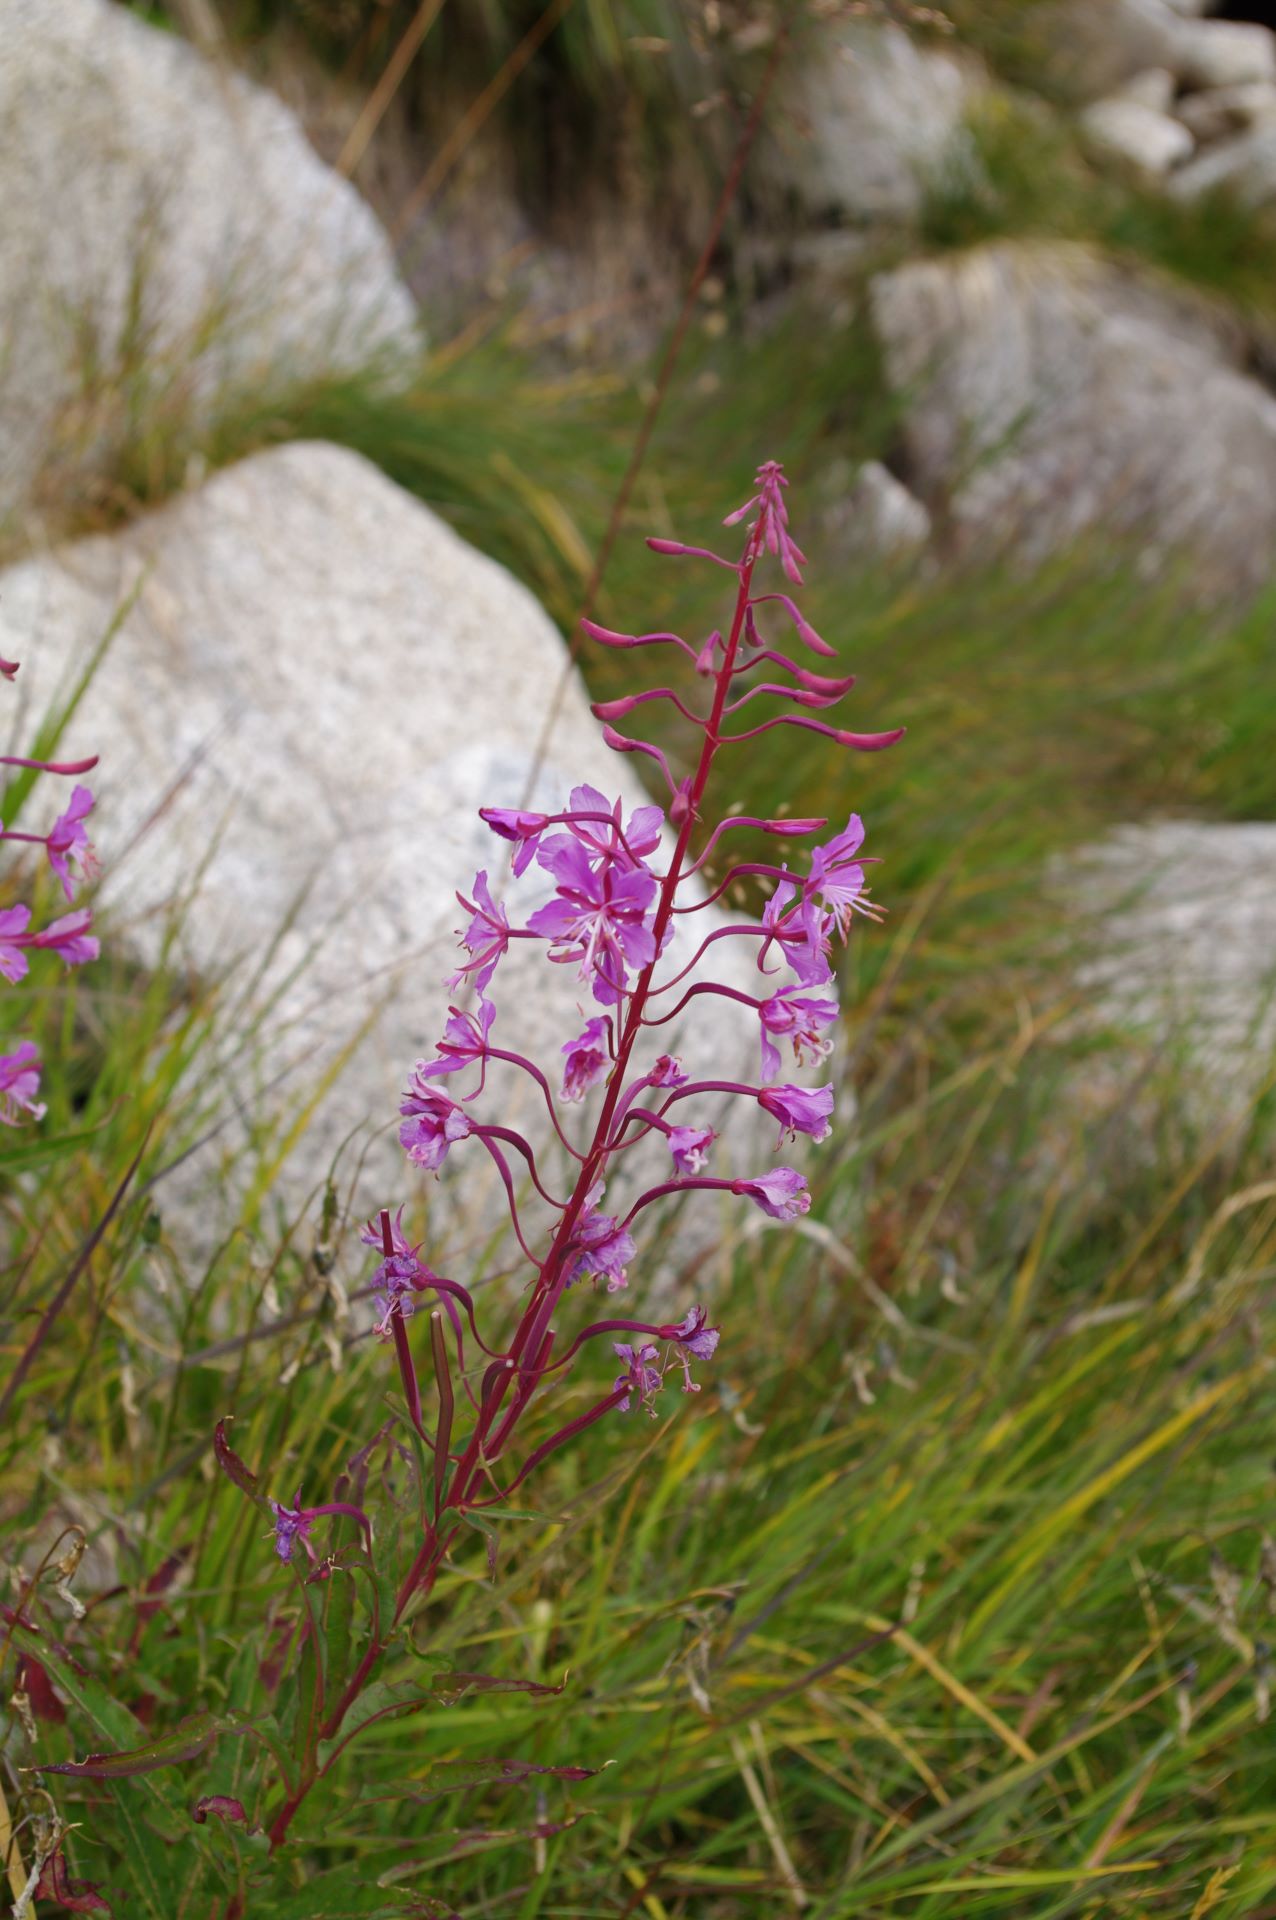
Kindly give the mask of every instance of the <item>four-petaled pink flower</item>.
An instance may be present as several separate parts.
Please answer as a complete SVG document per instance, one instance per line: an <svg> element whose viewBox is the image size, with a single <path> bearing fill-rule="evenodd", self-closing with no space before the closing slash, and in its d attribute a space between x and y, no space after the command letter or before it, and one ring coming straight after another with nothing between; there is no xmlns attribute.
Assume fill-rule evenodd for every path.
<svg viewBox="0 0 1276 1920"><path fill-rule="evenodd" d="M637 1250L630 1234L620 1227L617 1220L598 1211L595 1203L601 1196L601 1187L595 1186L591 1191L572 1238L569 1264L566 1269L566 1284L570 1285L587 1277L606 1278L608 1292L614 1292L627 1285L627 1266Z"/></svg>
<svg viewBox="0 0 1276 1920"><path fill-rule="evenodd" d="M830 938L833 916L823 913L805 896L794 906L798 890L793 880L785 876L763 909L762 924L767 931L759 955L758 965L763 968L769 946L774 942L780 946L784 959L805 987L824 985L831 981Z"/></svg>
<svg viewBox="0 0 1276 1920"><path fill-rule="evenodd" d="M864 911L864 869L854 858L863 844L864 829L860 816L852 814L846 828L826 844L812 849L810 870L805 886L806 897L818 895L832 915L843 937L848 936L851 917L856 910Z"/></svg>
<svg viewBox="0 0 1276 1920"><path fill-rule="evenodd" d="M623 822L621 799L609 802L600 791L587 784L572 789L568 809L572 814L608 817L610 823L593 818L567 821L568 831L594 856L602 855L624 867L640 866L646 856L658 849L665 816L661 807L646 804L633 810L627 823Z"/></svg>
<svg viewBox="0 0 1276 1920"><path fill-rule="evenodd" d="M618 1403L618 1411L626 1413L630 1410L632 1395L636 1393L653 1418L656 1414L654 1400L663 1383L662 1374L651 1363L659 1359L658 1349L650 1343L640 1345L636 1348L625 1342L613 1342L613 1349L617 1357L624 1362L624 1371L615 1379L614 1390L627 1386L626 1396Z"/></svg>
<svg viewBox="0 0 1276 1920"><path fill-rule="evenodd" d="M397 1251L386 1257L378 1268L373 1279L379 1316L372 1330L378 1337L387 1338L392 1335L392 1320L396 1315L403 1320L411 1318L416 1306L415 1294L427 1284L429 1272L417 1258L415 1250Z"/></svg>
<svg viewBox="0 0 1276 1920"><path fill-rule="evenodd" d="M658 889L657 877L644 867L624 868L609 859L595 869L579 841L564 834L542 844L537 860L556 880L556 898L530 916L527 930L550 941L550 958L563 962L577 960L581 978L591 978L594 998L604 1005L616 1005L627 984L627 965L643 968L656 958L655 940L648 920Z"/></svg>
<svg viewBox="0 0 1276 1920"><path fill-rule="evenodd" d="M459 934L461 945L472 955L449 979L448 986L455 991L472 975L475 988L482 994L487 987L498 963L508 946L510 937L508 918L502 905L492 900L486 870L476 873L472 901L458 893L458 901L471 916L469 923Z"/></svg>
<svg viewBox="0 0 1276 1920"><path fill-rule="evenodd" d="M704 1308L697 1304L692 1306L682 1322L671 1328L663 1329L662 1333L676 1343L678 1350L675 1357L682 1368L684 1376L683 1392L699 1392L699 1386L691 1377L690 1358L711 1359L717 1350L720 1337L719 1329L706 1325L707 1317Z"/></svg>
<svg viewBox="0 0 1276 1920"><path fill-rule="evenodd" d="M834 1102L833 1088L827 1086L808 1090L790 1084L779 1087L763 1089L757 1096L759 1106L779 1122L780 1128L777 1145L782 1143L786 1132L791 1140L801 1131L817 1142L828 1137Z"/></svg>
<svg viewBox="0 0 1276 1920"><path fill-rule="evenodd" d="M59 817L47 838L47 851L50 864L60 880L68 902L74 898L75 883L70 870L70 862L75 861L80 880L89 880L98 873L98 861L83 823L95 804L91 789L77 784L66 809Z"/></svg>
<svg viewBox="0 0 1276 1920"><path fill-rule="evenodd" d="M30 945L31 937L28 932L31 916L30 907L20 904L0 911L0 973L12 984L27 976L29 964L23 948Z"/></svg>
<svg viewBox="0 0 1276 1920"><path fill-rule="evenodd" d="M34 1042L24 1041L18 1044L13 1053L0 1055L0 1123L16 1127L28 1116L36 1120L42 1118L46 1110L45 1105L38 1100L40 1077L40 1063L38 1050Z"/></svg>
<svg viewBox="0 0 1276 1920"><path fill-rule="evenodd" d="M675 1168L679 1174L693 1176L702 1172L707 1162L707 1153L717 1135L709 1128L685 1127L672 1127L666 1135Z"/></svg>
<svg viewBox="0 0 1276 1920"><path fill-rule="evenodd" d="M275 1517L274 1539L276 1552L281 1561L286 1563L290 1560L294 1543L300 1540L312 1565L316 1558L309 1536L315 1517L314 1513L301 1507L301 1492L298 1488L295 1507L289 1508L272 1499L269 1503Z"/></svg>
<svg viewBox="0 0 1276 1920"><path fill-rule="evenodd" d="M833 1042L822 1031L837 1021L839 1007L834 999L803 996L796 986L781 989L760 1004L762 1079L772 1081L781 1070L782 1060L771 1036L791 1039L795 1060L800 1064L807 1055L813 1060L826 1057L832 1050Z"/></svg>
<svg viewBox="0 0 1276 1920"><path fill-rule="evenodd" d="M442 1036L437 1047L438 1058L430 1063L419 1062L415 1070L418 1078L424 1080L450 1075L476 1062L485 1064L489 1051L489 1033L496 1014L495 1005L481 997L477 1014L452 1007Z"/></svg>
<svg viewBox="0 0 1276 1920"><path fill-rule="evenodd" d="M811 1198L805 1177L793 1169L777 1168L761 1176L732 1182L732 1191L753 1200L770 1218L790 1220L810 1211Z"/></svg>
<svg viewBox="0 0 1276 1920"><path fill-rule="evenodd" d="M562 1085L562 1098L569 1103L579 1102L589 1090L603 1079L610 1065L608 1046L609 1020L605 1015L587 1020L583 1032L560 1049L566 1061Z"/></svg>
<svg viewBox="0 0 1276 1920"><path fill-rule="evenodd" d="M77 909L71 913L62 916L33 937L30 944L39 949L57 952L67 966L75 966L97 959L100 949L98 938L89 933L92 917L89 909Z"/></svg>
<svg viewBox="0 0 1276 1920"><path fill-rule="evenodd" d="M418 1067L400 1105L400 1112L403 1118L398 1135L410 1161L431 1171L440 1168L452 1145L472 1132L471 1123L462 1109L441 1092L429 1086Z"/></svg>

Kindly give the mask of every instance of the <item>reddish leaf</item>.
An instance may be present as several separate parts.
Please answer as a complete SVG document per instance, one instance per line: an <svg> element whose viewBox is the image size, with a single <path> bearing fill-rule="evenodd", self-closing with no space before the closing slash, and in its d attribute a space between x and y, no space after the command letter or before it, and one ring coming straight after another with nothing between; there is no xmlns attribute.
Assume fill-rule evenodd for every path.
<svg viewBox="0 0 1276 1920"><path fill-rule="evenodd" d="M18 1686L27 1696L35 1719L55 1723L64 1723L67 1716L65 1706L55 1691L46 1669L40 1662L29 1655L20 1656L18 1672Z"/></svg>
<svg viewBox="0 0 1276 1920"><path fill-rule="evenodd" d="M241 1801L229 1796L215 1794L202 1797L195 1806L191 1815L197 1824L204 1824L211 1813L227 1823L241 1825L250 1831L258 1831L250 1827L247 1813Z"/></svg>
<svg viewBox="0 0 1276 1920"><path fill-rule="evenodd" d="M385 1790L366 1788L360 1798L369 1801L408 1799L423 1804L450 1793L478 1786L493 1786L517 1784L532 1777L548 1776L573 1781L595 1777L602 1769L559 1765L538 1765L519 1760L486 1759L436 1762L418 1779Z"/></svg>
<svg viewBox="0 0 1276 1920"><path fill-rule="evenodd" d="M35 1889L35 1899L53 1901L65 1909L79 1913L111 1913L113 1909L96 1884L72 1878L68 1875L63 1855L59 1847L45 1864Z"/></svg>
<svg viewBox="0 0 1276 1920"><path fill-rule="evenodd" d="M230 1446L226 1433L227 1419L217 1421L214 1434L214 1449L217 1463L232 1481L252 1499L259 1500L257 1477L251 1472Z"/></svg>
<svg viewBox="0 0 1276 1920"><path fill-rule="evenodd" d="M206 1712L185 1718L177 1727L139 1748L111 1754L91 1754L80 1762L46 1763L37 1767L35 1771L77 1777L110 1780L129 1778L186 1762L202 1753L221 1732L247 1730L243 1725L226 1721Z"/></svg>
<svg viewBox="0 0 1276 1920"><path fill-rule="evenodd" d="M556 1686L547 1684L470 1672L453 1672L433 1675L430 1682L432 1692L444 1704L453 1704L467 1693L518 1692L541 1696L560 1695L566 1686L566 1678Z"/></svg>

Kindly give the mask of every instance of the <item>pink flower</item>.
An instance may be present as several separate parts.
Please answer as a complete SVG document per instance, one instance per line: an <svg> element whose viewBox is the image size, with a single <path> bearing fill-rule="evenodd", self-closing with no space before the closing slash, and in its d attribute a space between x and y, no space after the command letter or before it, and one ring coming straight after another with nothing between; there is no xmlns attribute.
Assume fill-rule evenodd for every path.
<svg viewBox="0 0 1276 1920"><path fill-rule="evenodd" d="M812 849L811 865L805 888L807 896L818 894L831 913L843 937L847 937L852 913L861 907L864 885L864 867L853 859L864 842L864 829L860 816L852 814L845 830L824 845Z"/></svg>
<svg viewBox="0 0 1276 1920"><path fill-rule="evenodd" d="M481 995L485 991L500 959L508 947L510 935L508 919L503 907L492 900L485 869L476 875L473 888L474 901L457 894L458 901L471 916L469 923L459 934L461 944L472 956L448 980L449 987L455 990L464 984L468 975L473 975L473 984Z"/></svg>
<svg viewBox="0 0 1276 1920"><path fill-rule="evenodd" d="M648 1077L649 1085L676 1088L684 1084L688 1078L679 1057L665 1054L659 1056Z"/></svg>
<svg viewBox="0 0 1276 1920"><path fill-rule="evenodd" d="M426 1285L428 1271L417 1258L414 1250L396 1251L381 1262L373 1279L379 1316L372 1330L380 1338L392 1337L392 1319L397 1315L402 1320L410 1319L415 1309L415 1294Z"/></svg>
<svg viewBox="0 0 1276 1920"><path fill-rule="evenodd" d="M591 977L595 1000L605 1005L615 1005L626 987L628 964L643 969L656 957L655 943L648 919L659 886L655 876L643 867L626 870L608 860L595 870L579 841L563 835L543 844L537 859L557 881L556 898L528 918L528 931L549 939L552 959L562 962L578 960L581 978Z"/></svg>
<svg viewBox="0 0 1276 1920"><path fill-rule="evenodd" d="M712 1130L705 1128L673 1127L666 1136L676 1170L679 1174L693 1176L702 1172L707 1160L707 1152L717 1135Z"/></svg>
<svg viewBox="0 0 1276 1920"><path fill-rule="evenodd" d="M821 1030L835 1023L838 1015L838 1003L830 998L814 998L800 995L795 987L789 986L782 989L760 1004L762 1077L764 1081L773 1080L782 1068L781 1054L772 1041L771 1035L790 1038L795 1059L801 1064L806 1054L812 1059L824 1058L832 1051L833 1041L824 1036Z"/></svg>
<svg viewBox="0 0 1276 1920"><path fill-rule="evenodd" d="M438 1058L429 1064L419 1063L416 1072L422 1080L443 1077L459 1071L476 1062L481 1065L486 1061L489 1051L489 1033L496 1014L495 1005L481 997L477 1015L454 1007L449 1009L449 1018L437 1048Z"/></svg>
<svg viewBox="0 0 1276 1920"><path fill-rule="evenodd" d="M813 1089L804 1089L791 1084L773 1089L766 1089L758 1093L758 1104L781 1124L777 1146L783 1142L786 1132L791 1140L800 1131L818 1142L828 1137L834 1102L833 1089L829 1086Z"/></svg>
<svg viewBox="0 0 1276 1920"><path fill-rule="evenodd" d="M81 881L92 879L99 870L96 855L90 843L83 822L94 806L94 796L87 787L77 785L73 790L69 805L56 821L46 843L50 864L60 880L67 900L73 900L75 883L71 875L69 862L75 861Z"/></svg>
<svg viewBox="0 0 1276 1920"><path fill-rule="evenodd" d="M604 1015L589 1019L581 1035L564 1045L561 1051L566 1061L562 1086L562 1098L569 1103L579 1102L588 1091L605 1077L610 1064L608 1045L609 1021Z"/></svg>
<svg viewBox="0 0 1276 1920"><path fill-rule="evenodd" d="M296 1497L297 1504L291 1509L272 1499L269 1503L275 1517L275 1549L280 1560L286 1563L290 1560L294 1543L299 1538L312 1564L316 1558L309 1536L316 1514L300 1507L300 1488Z"/></svg>
<svg viewBox="0 0 1276 1920"><path fill-rule="evenodd" d="M809 1211L810 1195L806 1179L793 1169L777 1168L759 1177L733 1182L732 1191L752 1199L770 1217L782 1220L791 1220Z"/></svg>
<svg viewBox="0 0 1276 1920"><path fill-rule="evenodd" d="M797 887L787 876L777 884L774 894L764 907L761 921L768 932L759 954L759 966L763 964L772 940L780 946L784 959L805 986L824 985L833 977L829 955L832 916L820 912L805 896L796 907Z"/></svg>
<svg viewBox="0 0 1276 1920"><path fill-rule="evenodd" d="M609 802L601 792L584 783L572 790L568 809L571 813L610 816L615 828L595 819L568 821L568 831L594 856L601 854L630 870L643 864L643 857L658 849L664 821L663 809L653 804L634 808L627 824L623 822L621 799Z"/></svg>
<svg viewBox="0 0 1276 1920"><path fill-rule="evenodd" d="M548 824L548 817L543 814L510 809L480 808L479 815L493 831L503 838L514 843L516 848L512 863L514 877L520 877L531 863L539 846L540 837Z"/></svg>
<svg viewBox="0 0 1276 1920"><path fill-rule="evenodd" d="M632 1394L636 1392L642 1405L655 1417L654 1398L663 1385L662 1375L651 1363L658 1359L658 1349L652 1344L643 1344L635 1349L627 1343L615 1342L612 1350L625 1364L624 1371L615 1379L614 1388L627 1387L626 1397L618 1403L618 1410L626 1413L630 1410Z"/></svg>
<svg viewBox="0 0 1276 1920"><path fill-rule="evenodd" d="M711 1359L717 1350L720 1334L718 1328L707 1326L705 1309L694 1304L682 1322L673 1328L662 1329L662 1333L676 1343L679 1350L675 1356L684 1373L683 1392L699 1392L699 1386L691 1377L690 1358Z"/></svg>
<svg viewBox="0 0 1276 1920"><path fill-rule="evenodd" d="M31 937L28 932L31 916L30 908L21 904L0 911L0 974L11 983L15 983L26 976L29 964L23 948L31 944Z"/></svg>
<svg viewBox="0 0 1276 1920"><path fill-rule="evenodd" d="M100 950L99 941L87 931L91 925L91 912L87 909L79 909L61 917L33 937L30 945L45 950L56 951L67 966L75 966L97 959Z"/></svg>
<svg viewBox="0 0 1276 1920"><path fill-rule="evenodd" d="M452 1145L472 1132L470 1121L462 1110L442 1093L426 1084L419 1066L401 1103L400 1112L404 1117L399 1129L399 1137L410 1161L432 1172L441 1167Z"/></svg>
<svg viewBox="0 0 1276 1920"><path fill-rule="evenodd" d="M39 1091L40 1065L38 1050L33 1042L22 1041L12 1054L0 1055L0 1123L17 1127L27 1116L38 1121L47 1109L36 1097Z"/></svg>
<svg viewBox="0 0 1276 1920"><path fill-rule="evenodd" d="M598 1211L594 1202L601 1197L601 1187L596 1185L591 1191L574 1234L570 1251L574 1256L566 1272L566 1284L570 1285L586 1277L606 1277L608 1292L614 1292L627 1284L627 1265L637 1252L630 1234L619 1227L617 1220Z"/></svg>

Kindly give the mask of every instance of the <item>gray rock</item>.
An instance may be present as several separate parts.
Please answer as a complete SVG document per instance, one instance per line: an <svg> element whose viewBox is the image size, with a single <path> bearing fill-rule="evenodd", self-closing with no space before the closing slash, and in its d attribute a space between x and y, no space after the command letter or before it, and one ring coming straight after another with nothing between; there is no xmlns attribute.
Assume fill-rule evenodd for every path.
<svg viewBox="0 0 1276 1920"><path fill-rule="evenodd" d="M206 1247L232 1220L251 1156L244 1133L335 1075L276 1188L282 1206L300 1208L350 1134L340 1178L357 1211L420 1196L426 1179L406 1166L395 1139L399 1091L418 1056L431 1055L447 1010L460 914L454 896L485 866L499 891L507 850L476 817L479 804L557 806L580 780L637 803L645 797L626 761L606 750L560 636L529 593L358 456L326 445L299 444L254 457L123 533L90 539L0 573L0 655L22 661L18 685L30 718L45 712L130 594L137 594L63 742L67 754L101 753L95 833L103 861L104 939L152 964L163 950L170 907L183 901L173 958L203 976L229 977L228 1000L245 1002L199 1069L207 1099L238 1118L183 1180L176 1217L187 1240ZM535 1054L556 1085L561 1044L580 1030L575 970L549 964L539 944L516 941L497 974L498 1040ZM758 1025L750 1008L701 996L659 1039L708 1077L756 1080ZM485 1158L454 1152L429 1205L433 1238L500 1217ZM718 1168L769 1163L774 1135L754 1109L714 1150ZM519 1075L501 1067L511 1094L500 1118L544 1139L544 1109ZM724 942L711 949L717 978L756 992L754 956ZM711 1195L696 1212L701 1238L720 1239L721 1212ZM547 878L535 868L520 885L519 910L545 891ZM536 745L560 694L543 765L536 771ZM244 1042L249 1008L264 1022L260 1047ZM668 966L689 952L684 920ZM695 938L720 922L707 910Z"/></svg>
<svg viewBox="0 0 1276 1920"><path fill-rule="evenodd" d="M1123 827L1068 868L1070 897L1099 950L1080 972L1091 999L1087 1019L1130 1030L1165 1051L1171 1063L1185 1070L1188 1104L1203 1124L1214 1126L1243 1112L1271 1071L1276 1045L1276 825L1165 822Z"/></svg>
<svg viewBox="0 0 1276 1920"><path fill-rule="evenodd" d="M1192 154L1195 143L1191 132L1177 119L1126 96L1111 96L1090 105L1081 116L1081 126L1096 150L1131 167L1152 178L1162 177Z"/></svg>
<svg viewBox="0 0 1276 1920"><path fill-rule="evenodd" d="M922 502L880 462L867 460L846 483L837 485L837 497L822 515L822 525L841 553L852 559L898 561L914 555L929 542L932 529L931 516Z"/></svg>
<svg viewBox="0 0 1276 1920"><path fill-rule="evenodd" d="M1244 22L1199 20L1184 22L1177 40L1175 70L1185 86L1204 89L1226 87L1248 83L1276 81L1276 37L1265 26Z"/></svg>
<svg viewBox="0 0 1276 1920"><path fill-rule="evenodd" d="M397 276L388 242L356 191L316 158L293 115L278 100L109 0L0 0L0 167L5 215L0 230L0 523L46 491L50 464L92 462L96 444L129 408L139 429L230 395L409 355L420 346L414 303Z"/></svg>
<svg viewBox="0 0 1276 1920"><path fill-rule="evenodd" d="M1276 398L1241 370L1244 336L1202 302L1102 260L1084 249L1055 243L1003 243L905 267L874 280L870 299L891 385L906 399L904 437L909 476L924 501L943 504L946 532L958 552L1009 550L1030 564L1088 534L1138 536L1153 564L1170 548L1192 552L1194 584L1205 597L1249 592L1268 577L1276 544Z"/></svg>
<svg viewBox="0 0 1276 1920"><path fill-rule="evenodd" d="M1208 90L1185 95L1175 106L1176 115L1200 143L1211 142L1258 124L1276 120L1276 84L1255 82L1239 86Z"/></svg>
<svg viewBox="0 0 1276 1920"><path fill-rule="evenodd" d="M1062 0L1051 18L1049 40L1055 63L1079 98L1089 100L1107 95L1147 69L1165 69L1177 76L1179 69L1179 40L1187 22L1163 0Z"/></svg>
<svg viewBox="0 0 1276 1920"><path fill-rule="evenodd" d="M1172 191L1186 200L1210 192L1224 190L1230 192L1244 205L1252 208L1269 204L1276 199L1276 119L1258 123L1244 134L1215 145L1182 168L1171 183Z"/></svg>
<svg viewBox="0 0 1276 1920"><path fill-rule="evenodd" d="M858 224L911 220L919 210L927 181L975 164L964 120L983 83L975 68L946 50L919 45L897 24L853 21L823 29L816 44L819 58L795 59L784 76L760 156L767 182L781 185L795 196L809 218Z"/></svg>
<svg viewBox="0 0 1276 1920"><path fill-rule="evenodd" d="M1176 83L1174 74L1168 68L1148 68L1134 74L1124 84L1116 97L1132 102L1159 114L1168 113L1174 102Z"/></svg>

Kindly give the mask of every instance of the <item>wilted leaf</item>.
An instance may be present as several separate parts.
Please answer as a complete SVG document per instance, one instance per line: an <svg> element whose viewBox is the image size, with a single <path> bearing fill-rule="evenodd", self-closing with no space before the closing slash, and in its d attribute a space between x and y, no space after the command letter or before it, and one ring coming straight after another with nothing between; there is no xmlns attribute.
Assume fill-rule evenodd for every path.
<svg viewBox="0 0 1276 1920"><path fill-rule="evenodd" d="M197 1824L204 1824L211 1814L228 1823L249 1827L249 1819L242 1802L232 1796L212 1794L199 1799L192 1811L192 1816Z"/></svg>
<svg viewBox="0 0 1276 1920"><path fill-rule="evenodd" d="M214 1452L218 1464L232 1482L256 1502L261 1503L257 1478L229 1445L226 1430L227 1420L223 1419L217 1422L214 1433Z"/></svg>
<svg viewBox="0 0 1276 1920"><path fill-rule="evenodd" d="M451 1793L475 1787L517 1784L531 1777L554 1777L576 1782L594 1777L603 1769L574 1766L537 1765L520 1760L476 1759L436 1762L418 1778L389 1788L365 1786L360 1797L365 1801L410 1800L423 1804Z"/></svg>
<svg viewBox="0 0 1276 1920"><path fill-rule="evenodd" d="M41 1772L96 1779L113 1780L134 1777L188 1761L198 1756L221 1733L247 1731L242 1724L206 1712L187 1717L176 1727L139 1747L115 1753L93 1754L78 1762L45 1763L32 1770Z"/></svg>
<svg viewBox="0 0 1276 1920"><path fill-rule="evenodd" d="M68 1873L60 1846L44 1865L35 1889L35 1899L54 1902L69 1911L81 1913L112 1913L112 1906L96 1884L83 1880L72 1879Z"/></svg>

